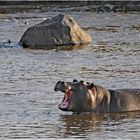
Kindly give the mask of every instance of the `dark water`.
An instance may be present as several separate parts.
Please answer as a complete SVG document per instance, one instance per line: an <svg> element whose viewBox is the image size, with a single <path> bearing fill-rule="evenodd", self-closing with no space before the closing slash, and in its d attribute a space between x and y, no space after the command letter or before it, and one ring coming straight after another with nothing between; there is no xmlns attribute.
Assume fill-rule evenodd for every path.
<svg viewBox="0 0 140 140"><path fill-rule="evenodd" d="M75 20L79 23L81 27L88 31L91 35L93 39L91 44L81 49L65 50L36 50L24 49L17 44L25 30L29 27L42 21L46 18L54 16L58 14L57 12L42 12L34 11L34 12L11 14L1 14L0 17L0 93L0 139L17 139L26 138L30 139L53 138L60 139L58 138L98 139L140 139L140 112L131 112L127 113L98 115L88 114L81 114L77 115L70 112L63 112L58 109L57 106L62 100L63 94L54 92L53 90L55 83L59 80L70 81L74 79L84 80L98 84L108 88L140 88L140 13L105 13L99 14L84 12L73 12L67 13L73 16ZM9 38L13 43L7 43Z"/></svg>

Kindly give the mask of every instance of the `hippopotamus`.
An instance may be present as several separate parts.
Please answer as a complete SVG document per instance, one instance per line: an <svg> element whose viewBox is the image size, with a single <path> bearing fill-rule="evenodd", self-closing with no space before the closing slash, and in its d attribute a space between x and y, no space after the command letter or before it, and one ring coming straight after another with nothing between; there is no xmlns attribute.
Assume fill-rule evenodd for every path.
<svg viewBox="0 0 140 140"><path fill-rule="evenodd" d="M60 91L64 93L64 97L62 101L59 105L58 108L64 111L81 112L106 113L113 113L117 112L134 111L140 110L140 89L107 89L99 85L95 85L94 83L83 82L85 81L72 80L74 81L70 82L58 81L55 86L54 90L56 91Z"/></svg>

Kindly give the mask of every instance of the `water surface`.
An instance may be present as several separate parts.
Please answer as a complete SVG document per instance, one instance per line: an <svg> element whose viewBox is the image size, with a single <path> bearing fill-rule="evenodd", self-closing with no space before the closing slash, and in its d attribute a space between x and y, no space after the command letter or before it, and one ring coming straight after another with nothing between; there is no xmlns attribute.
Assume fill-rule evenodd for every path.
<svg viewBox="0 0 140 140"><path fill-rule="evenodd" d="M139 139L140 135L140 112L123 113L99 115L91 114L73 114L70 112L62 112L57 107L63 98L63 94L54 92L54 85L58 80L71 81L74 79L83 80L101 85L107 88L140 88L140 17L140 13L104 13L98 14L91 12L68 12L80 25L83 28L91 34L93 41L89 45L82 48L70 50L59 50L55 49L51 50L44 50L24 49L17 45L22 35L27 28L44 20L58 14L58 12L44 12L32 11L27 13L5 14L0 14L0 95L0 139L17 139L26 138L30 139L49 138L68 138L91 139ZM7 43L10 38L12 43Z"/></svg>

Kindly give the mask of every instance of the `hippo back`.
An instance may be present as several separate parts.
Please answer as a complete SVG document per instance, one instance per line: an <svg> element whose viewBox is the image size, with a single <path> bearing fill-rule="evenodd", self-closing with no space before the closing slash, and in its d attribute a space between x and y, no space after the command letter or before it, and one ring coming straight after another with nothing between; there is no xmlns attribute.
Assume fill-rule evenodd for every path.
<svg viewBox="0 0 140 140"><path fill-rule="evenodd" d="M117 89L115 90L109 90L109 91L111 95L110 108L110 112L116 112L129 111L133 111L140 110L140 89Z"/></svg>

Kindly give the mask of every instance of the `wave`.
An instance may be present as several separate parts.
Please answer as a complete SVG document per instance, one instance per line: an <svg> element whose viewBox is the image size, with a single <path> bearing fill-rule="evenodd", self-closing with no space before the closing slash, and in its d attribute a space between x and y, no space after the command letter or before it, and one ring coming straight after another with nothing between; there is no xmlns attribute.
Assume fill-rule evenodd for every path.
<svg viewBox="0 0 140 140"><path fill-rule="evenodd" d="M22 47L16 42L12 42L9 40L8 40L4 42L0 42L0 48L17 48Z"/></svg>

